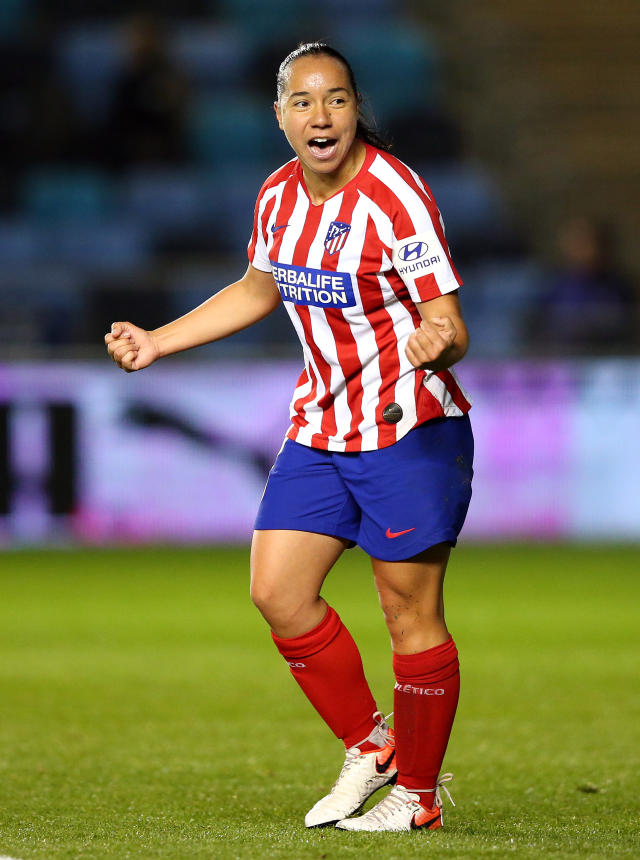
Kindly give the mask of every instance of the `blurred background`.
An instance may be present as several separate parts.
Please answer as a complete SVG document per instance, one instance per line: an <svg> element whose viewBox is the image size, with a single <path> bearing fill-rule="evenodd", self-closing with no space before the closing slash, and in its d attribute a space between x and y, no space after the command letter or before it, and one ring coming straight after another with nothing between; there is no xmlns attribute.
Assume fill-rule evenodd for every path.
<svg viewBox="0 0 640 860"><path fill-rule="evenodd" d="M127 542L223 542L248 540L266 474L287 428L287 404L301 365L299 346L283 311L235 337L127 376L107 360L102 339L112 320L126 319L150 329L189 310L244 272L255 198L264 178L292 155L272 116L276 70L281 59L301 40L326 39L349 57L371 112L397 154L429 183L442 211L455 262L465 282L460 294L473 345L458 374L474 399L478 478L465 536L475 539L577 539L640 540L640 267L638 190L640 183L640 8L635 0L567 0L551 15L535 0L447 0L324 0L157 0L145 3L98 0L1 0L0 22L0 546Z"/></svg>

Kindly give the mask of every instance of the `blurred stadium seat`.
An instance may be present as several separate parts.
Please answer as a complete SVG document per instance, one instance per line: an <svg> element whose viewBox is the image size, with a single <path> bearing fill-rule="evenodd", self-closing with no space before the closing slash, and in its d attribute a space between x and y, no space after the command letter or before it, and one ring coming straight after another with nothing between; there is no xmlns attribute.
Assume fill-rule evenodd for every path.
<svg viewBox="0 0 640 860"><path fill-rule="evenodd" d="M375 19L377 23L386 26L385 18L390 22L397 13L397 4L390 0L350 0L346 3L342 0L325 0L323 7L325 13L329 19L333 17L344 23L359 25L365 20L369 22Z"/></svg>
<svg viewBox="0 0 640 860"><path fill-rule="evenodd" d="M223 91L232 91L238 88L244 83L249 60L249 45L241 30L233 26L192 22L179 23L170 33L168 43L169 56L192 83L206 89L214 88Z"/></svg>
<svg viewBox="0 0 640 860"><path fill-rule="evenodd" d="M2 0L0 7L0 39L8 39L18 35L28 20L29 14L32 10L32 0Z"/></svg>
<svg viewBox="0 0 640 860"><path fill-rule="evenodd" d="M10 271L3 265L1 276L0 303L0 341L6 346L20 348L57 344L66 347L81 340L84 334L83 325L86 309L86 292L81 274L66 267L37 265L33 265Z"/></svg>
<svg viewBox="0 0 640 860"><path fill-rule="evenodd" d="M267 106L245 97L232 99L231 103L216 96L202 96L192 105L189 121L189 135L192 154L200 165L211 167L230 167L264 163L266 154L265 117Z"/></svg>
<svg viewBox="0 0 640 860"><path fill-rule="evenodd" d="M79 24L62 33L57 40L57 64L60 74L68 89L76 109L88 120L98 121L104 118L108 111L113 84L124 65L126 54L126 47L121 27L114 23L101 22L100 24Z"/></svg>
<svg viewBox="0 0 640 860"><path fill-rule="evenodd" d="M452 242L463 240L470 235L494 240L497 231L504 230L506 226L506 210L498 188L487 171L480 167L467 162L448 164L423 164L415 165L415 169L431 189L444 218L448 237Z"/></svg>
<svg viewBox="0 0 640 860"><path fill-rule="evenodd" d="M410 113L423 104L434 105L439 99L440 84L439 63L435 47L422 30L417 30L397 19L392 23L381 25L368 19L364 22L345 24L338 18L331 23L332 42L349 60L354 70L357 82L366 101L370 102L374 115L381 122L403 113Z"/></svg>
<svg viewBox="0 0 640 860"><path fill-rule="evenodd" d="M220 209L220 205L215 190L202 174L191 169L183 170L137 168L131 171L123 181L122 204L125 216L141 223L155 234L162 236L174 232L181 233L205 229L215 221Z"/></svg>
<svg viewBox="0 0 640 860"><path fill-rule="evenodd" d="M0 220L0 262L3 272L12 267L32 265L46 259L47 253L47 244L44 229L30 220L18 217L11 217Z"/></svg>
<svg viewBox="0 0 640 860"><path fill-rule="evenodd" d="M105 172L99 169L63 168L35 169L26 175L22 189L22 206L27 216L48 220L71 219L98 219L106 216L112 211L114 203L112 186Z"/></svg>
<svg viewBox="0 0 640 860"><path fill-rule="evenodd" d="M467 268L463 272L464 285L460 292L461 301L472 344L473 357L499 357L521 354L524 346L525 329L535 304L540 276L540 269L528 259L516 260L492 259Z"/></svg>
<svg viewBox="0 0 640 860"><path fill-rule="evenodd" d="M237 174L220 171L215 178L215 187L221 207L221 216L218 226L219 237L223 240L228 253L242 253L242 261L246 260L246 249L251 236L256 196L266 177L262 166L246 169Z"/></svg>
<svg viewBox="0 0 640 860"><path fill-rule="evenodd" d="M58 223L51 232L52 245L50 251L50 259L56 262L64 263L93 271L106 272L123 272L150 263L152 249L150 236L141 224L119 218L114 220L96 223L86 222L74 222Z"/></svg>
<svg viewBox="0 0 640 860"><path fill-rule="evenodd" d="M316 11L313 5L302 0L212 0L212 15L222 15L223 20L231 22L240 27L252 47L266 37L272 37L277 29L278 39L294 38L299 30L301 20L305 12L312 14Z"/></svg>

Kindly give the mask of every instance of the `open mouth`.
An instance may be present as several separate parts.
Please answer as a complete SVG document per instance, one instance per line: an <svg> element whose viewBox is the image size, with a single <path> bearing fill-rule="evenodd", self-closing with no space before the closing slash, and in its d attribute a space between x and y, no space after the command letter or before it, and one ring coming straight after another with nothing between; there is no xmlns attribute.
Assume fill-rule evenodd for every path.
<svg viewBox="0 0 640 860"><path fill-rule="evenodd" d="M318 137L311 139L308 143L308 147L315 158L322 160L330 159L335 153L338 141L334 138L324 137Z"/></svg>

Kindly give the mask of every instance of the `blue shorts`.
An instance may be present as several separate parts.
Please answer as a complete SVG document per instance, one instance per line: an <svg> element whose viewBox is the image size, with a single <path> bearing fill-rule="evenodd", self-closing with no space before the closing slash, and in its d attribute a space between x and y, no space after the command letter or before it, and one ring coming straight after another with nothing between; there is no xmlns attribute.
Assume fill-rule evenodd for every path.
<svg viewBox="0 0 640 860"><path fill-rule="evenodd" d="M287 529L327 534L359 544L371 557L391 561L407 559L442 541L455 546L470 503L473 471L473 437L468 416L464 417L435 419L418 426L393 445L377 450L359 453L341 453L315 449L287 440L272 467L255 523L256 530Z"/></svg>

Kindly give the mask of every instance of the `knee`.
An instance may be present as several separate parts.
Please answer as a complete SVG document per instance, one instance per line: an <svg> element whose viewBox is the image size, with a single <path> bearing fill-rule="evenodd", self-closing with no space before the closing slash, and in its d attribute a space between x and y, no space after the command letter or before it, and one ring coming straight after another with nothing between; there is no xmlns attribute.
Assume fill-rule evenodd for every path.
<svg viewBox="0 0 640 860"><path fill-rule="evenodd" d="M275 633L286 637L299 635L309 630L322 619L318 616L323 612L324 602L317 596L307 596L293 592L290 587L283 588L274 583L255 577L251 581L250 594L251 600Z"/></svg>
<svg viewBox="0 0 640 860"><path fill-rule="evenodd" d="M441 601L436 598L430 599L424 595L418 595L403 590L391 589L384 589L379 592L380 603L388 630L394 643L398 640L408 636L438 634L444 623L444 608Z"/></svg>
<svg viewBox="0 0 640 860"><path fill-rule="evenodd" d="M282 597L277 589L271 584L252 576L250 588L250 597L254 605L267 620L274 613L279 609L282 602Z"/></svg>

